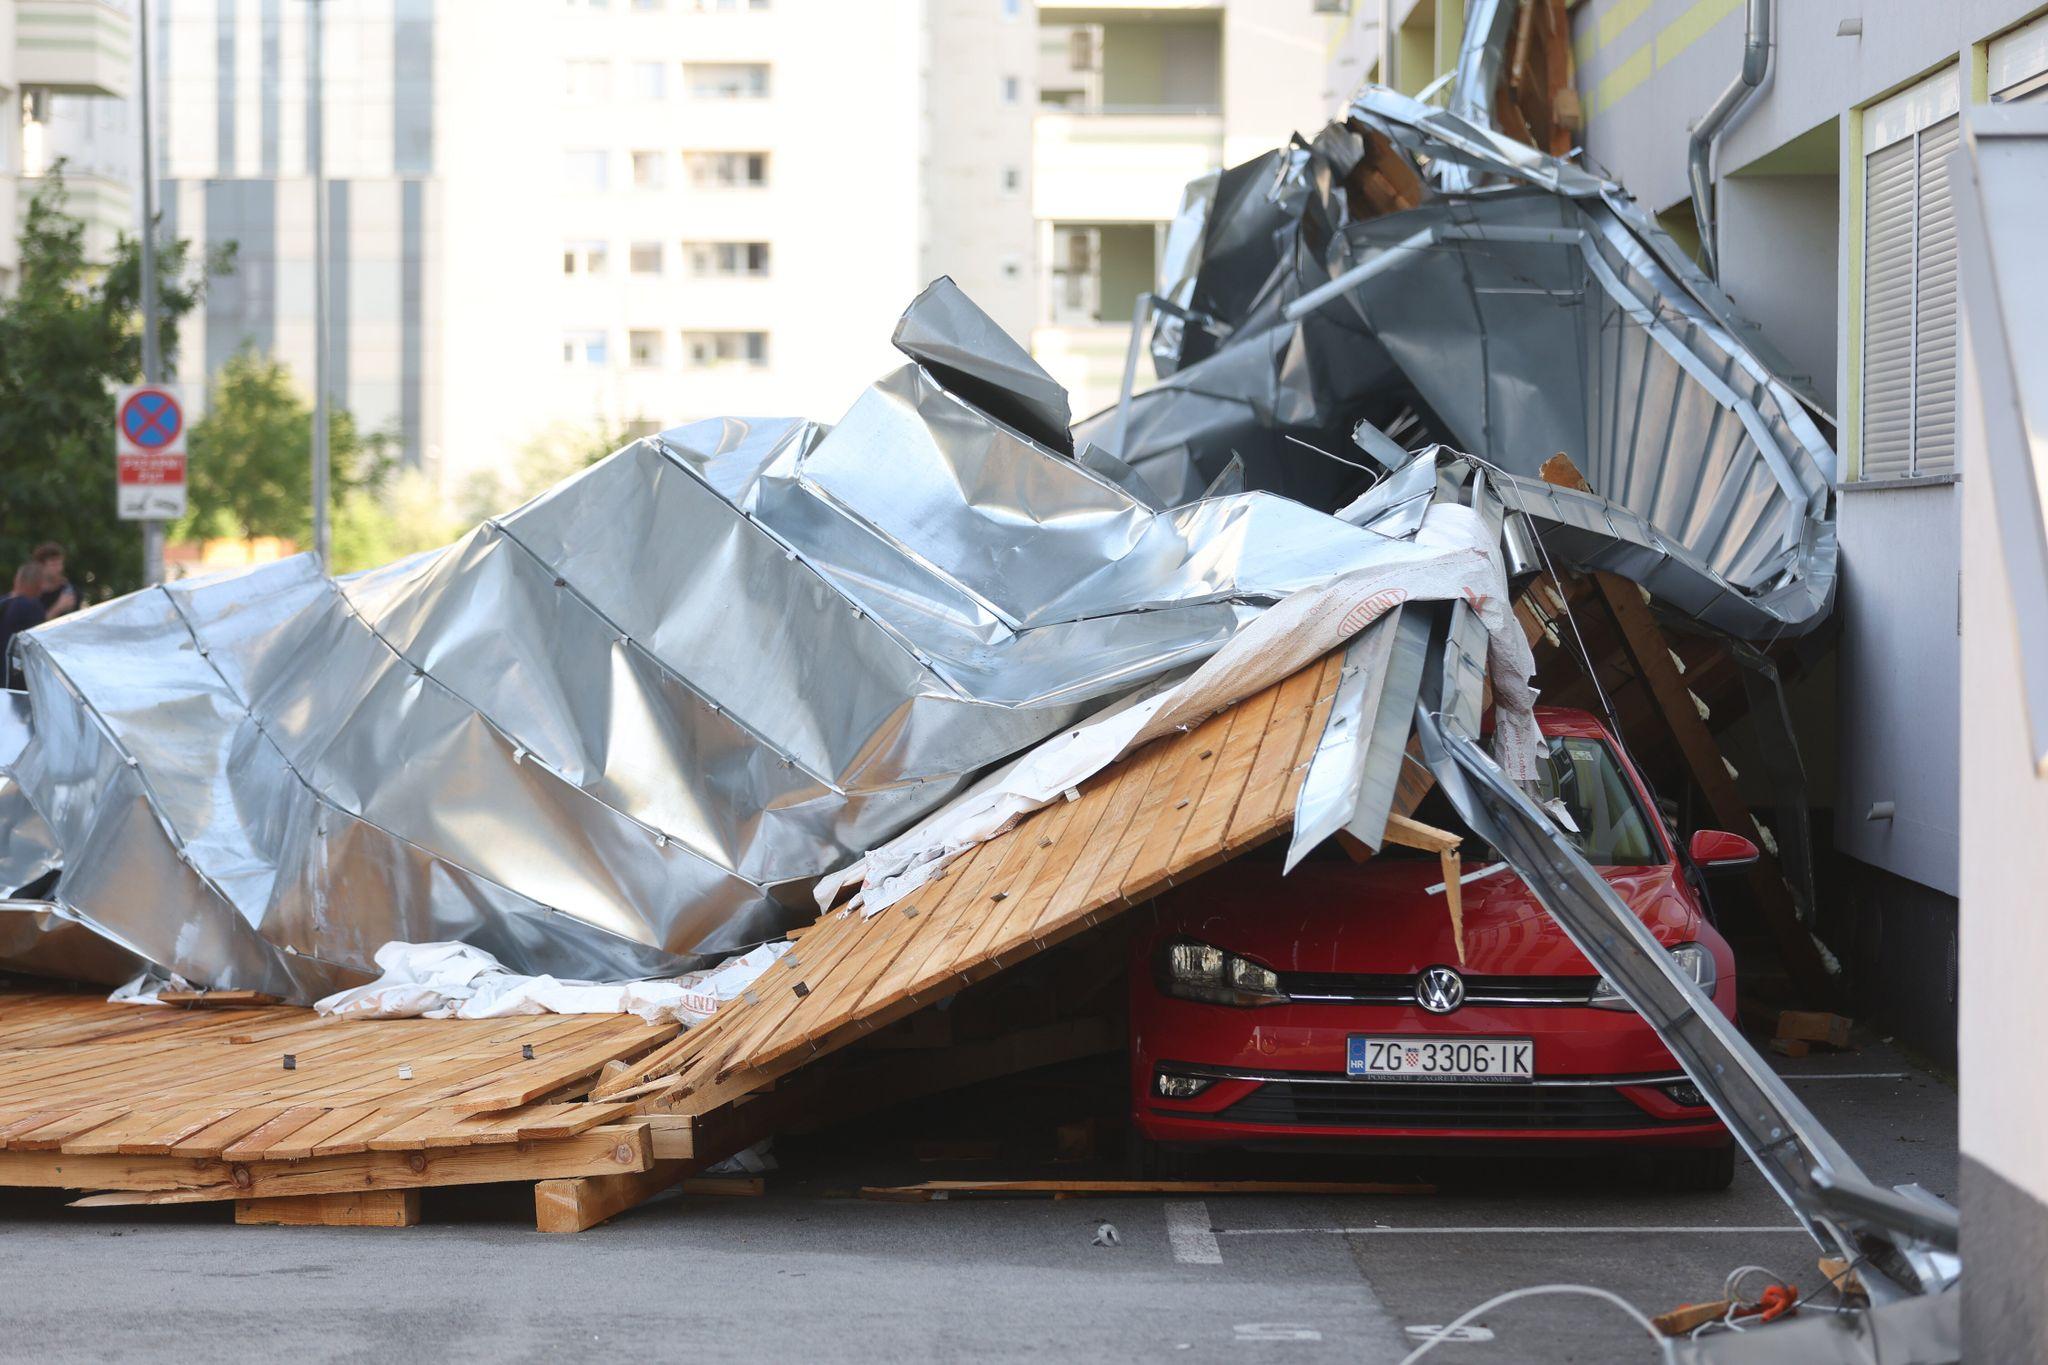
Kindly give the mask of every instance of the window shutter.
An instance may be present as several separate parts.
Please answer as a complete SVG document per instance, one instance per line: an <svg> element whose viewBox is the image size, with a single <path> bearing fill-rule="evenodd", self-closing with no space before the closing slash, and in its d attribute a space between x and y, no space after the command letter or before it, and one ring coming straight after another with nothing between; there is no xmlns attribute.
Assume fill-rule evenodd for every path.
<svg viewBox="0 0 2048 1365"><path fill-rule="evenodd" d="M1868 156L1866 166L1865 268L1862 397L1861 478L1869 479L1906 477L1912 470L1914 248L1916 159L1914 139L1908 138Z"/></svg>
<svg viewBox="0 0 2048 1365"><path fill-rule="evenodd" d="M1948 158L1959 147L1959 125L1953 116L1928 128L1918 136L1918 237L1916 249L1916 283L1917 315L1915 361L1914 470L1915 474L1953 473L1956 456L1956 398L1958 333L1957 242L1947 169Z"/></svg>

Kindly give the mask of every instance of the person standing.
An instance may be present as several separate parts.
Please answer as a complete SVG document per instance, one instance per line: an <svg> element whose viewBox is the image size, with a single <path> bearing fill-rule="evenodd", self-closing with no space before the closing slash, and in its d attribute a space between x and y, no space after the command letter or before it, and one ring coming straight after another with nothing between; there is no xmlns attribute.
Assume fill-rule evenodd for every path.
<svg viewBox="0 0 2048 1365"><path fill-rule="evenodd" d="M45 542L34 549L31 554L32 561L42 566L46 579L45 589L40 595L46 619L54 619L76 609L79 599L75 590L65 576L65 547L55 542Z"/></svg>
<svg viewBox="0 0 2048 1365"><path fill-rule="evenodd" d="M41 597L49 586L49 575L43 564L32 558L18 569L14 577L12 593L0 601L0 674L4 674L7 687L18 688L24 684L12 658L11 646L15 635L44 623L48 616Z"/></svg>

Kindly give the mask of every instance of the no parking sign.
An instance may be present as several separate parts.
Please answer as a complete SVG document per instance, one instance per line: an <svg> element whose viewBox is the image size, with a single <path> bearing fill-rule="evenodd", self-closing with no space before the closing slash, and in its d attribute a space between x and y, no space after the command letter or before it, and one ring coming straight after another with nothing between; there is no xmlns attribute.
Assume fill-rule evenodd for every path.
<svg viewBox="0 0 2048 1365"><path fill-rule="evenodd" d="M156 384L122 386L116 393L117 513L123 520L172 520L186 511L185 417L181 396L176 386Z"/></svg>

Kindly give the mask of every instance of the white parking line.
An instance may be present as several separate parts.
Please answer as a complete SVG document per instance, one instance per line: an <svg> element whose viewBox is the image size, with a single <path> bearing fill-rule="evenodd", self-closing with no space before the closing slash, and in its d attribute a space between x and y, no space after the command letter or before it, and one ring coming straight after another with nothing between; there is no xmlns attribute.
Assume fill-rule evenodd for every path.
<svg viewBox="0 0 2048 1365"><path fill-rule="evenodd" d="M1169 1241L1176 1262L1187 1264L1221 1264L1222 1258L1205 1200L1167 1201L1164 1206Z"/></svg>
<svg viewBox="0 0 2048 1365"><path fill-rule="evenodd" d="M1473 1226L1393 1227L1389 1226L1246 1228L1215 1229L1222 1235L1273 1235L1466 1234L1537 1235L1568 1234L1714 1234L1805 1233L1800 1225L1738 1226L1716 1225L1675 1226L1626 1225L1610 1226Z"/></svg>
<svg viewBox="0 0 2048 1365"><path fill-rule="evenodd" d="M1780 1078L1788 1081L1887 1079L1906 1079L1911 1073L1901 1072L1882 1072L1874 1073L1780 1073Z"/></svg>

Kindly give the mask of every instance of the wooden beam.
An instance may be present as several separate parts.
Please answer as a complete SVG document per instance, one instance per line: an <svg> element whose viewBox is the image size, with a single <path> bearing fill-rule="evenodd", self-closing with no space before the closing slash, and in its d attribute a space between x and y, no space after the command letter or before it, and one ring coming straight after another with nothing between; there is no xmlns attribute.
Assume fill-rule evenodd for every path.
<svg viewBox="0 0 2048 1365"><path fill-rule="evenodd" d="M1589 575L1614 622L1631 665L1649 691L1692 780L1706 798L1715 821L1727 831L1747 835L1757 824L1723 761L1722 754L1674 662L1670 644L1635 583L1603 570ZM1833 1001L1837 992L1810 934L1801 921L1776 858L1765 852L1749 870L1750 885L1781 960L1797 986L1818 1001ZM1560 453L1544 463L1541 472L1547 482L1582 491L1593 492L1569 458Z"/></svg>
<svg viewBox="0 0 2048 1365"><path fill-rule="evenodd" d="M304 1160L237 1163L211 1159L130 1156L118 1154L81 1156L39 1151L0 1151L0 1186L155 1192L168 1197L148 1202L192 1202L328 1194L444 1185L517 1181L643 1171L654 1162L645 1124L604 1126L560 1140L403 1152L368 1152Z"/></svg>
<svg viewBox="0 0 2048 1365"><path fill-rule="evenodd" d="M676 1185L699 1166L689 1161L658 1161L644 1171L541 1181L535 1184L536 1229L544 1233L577 1233L611 1218Z"/></svg>
<svg viewBox="0 0 2048 1365"><path fill-rule="evenodd" d="M378 1190L360 1192L235 1200L235 1222L244 1225L353 1227L410 1227L420 1222L420 1193L416 1190Z"/></svg>
<svg viewBox="0 0 2048 1365"><path fill-rule="evenodd" d="M1419 1195L1435 1193L1434 1184L1410 1182L1328 1182L1273 1180L1074 1180L942 1180L902 1186L862 1187L861 1198L886 1202L926 1202L949 1199L1038 1197L1061 1198L1245 1194L1336 1195Z"/></svg>

